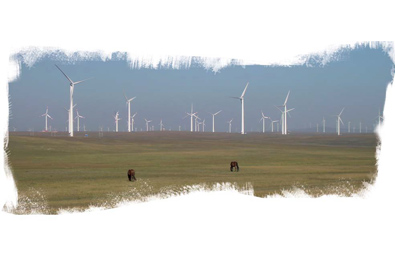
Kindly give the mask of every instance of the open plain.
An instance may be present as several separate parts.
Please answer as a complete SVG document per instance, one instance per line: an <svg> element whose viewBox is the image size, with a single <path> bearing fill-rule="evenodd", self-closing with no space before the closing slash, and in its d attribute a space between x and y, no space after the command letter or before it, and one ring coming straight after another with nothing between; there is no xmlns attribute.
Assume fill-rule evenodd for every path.
<svg viewBox="0 0 395 265"><path fill-rule="evenodd" d="M25 208L14 213L28 213L28 208L45 207L44 213L55 214L61 209L85 209L91 206L112 207L122 200L142 200L153 195L177 193L192 185L198 184L209 188L218 183L231 183L238 187L252 186L255 196L264 197L295 188L303 188L309 195L339 194L348 196L363 189L363 182L373 182L376 174L376 161L375 154L378 141L375 134L346 134L339 136L332 134L296 134L284 135L273 133L251 133L244 135L233 133L200 133L165 131L128 133L124 132L96 132L78 133L72 138L61 132L55 133L10 132L9 136L8 155L9 163L17 186L20 204ZM136 172L137 182L129 182L126 171L132 167ZM239 161L240 172L231 172L229 165L232 160Z"/></svg>

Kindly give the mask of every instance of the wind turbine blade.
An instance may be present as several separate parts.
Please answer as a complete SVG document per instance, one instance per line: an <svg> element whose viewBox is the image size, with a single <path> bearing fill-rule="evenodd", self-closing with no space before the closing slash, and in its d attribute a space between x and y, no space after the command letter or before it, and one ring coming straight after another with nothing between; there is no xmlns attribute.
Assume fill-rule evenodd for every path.
<svg viewBox="0 0 395 265"><path fill-rule="evenodd" d="M344 124L341 118L339 117L341 116L338 117L342 124L344 125Z"/></svg>
<svg viewBox="0 0 395 265"><path fill-rule="evenodd" d="M247 86L248 88L249 83L247 82L246 86L240 98L242 98L240 99L244 98L244 96L246 92Z"/></svg>
<svg viewBox="0 0 395 265"><path fill-rule="evenodd" d="M63 74L72 84L74 82L60 69L55 63L55 65Z"/></svg>
<svg viewBox="0 0 395 265"><path fill-rule="evenodd" d="M53 119L50 115L46 115L51 119Z"/></svg>
<svg viewBox="0 0 395 265"><path fill-rule="evenodd" d="M284 105L286 105L290 92L291 91L289 91L285 100Z"/></svg>
<svg viewBox="0 0 395 265"><path fill-rule="evenodd" d="M243 98L237 97L231 97L229 98L233 98L241 100Z"/></svg>
<svg viewBox="0 0 395 265"><path fill-rule="evenodd" d="M130 99L127 101L130 102L136 98L137 97L134 97Z"/></svg>
<svg viewBox="0 0 395 265"><path fill-rule="evenodd" d="M87 78L89 79L85 79L80 81L74 82L74 84L82 83L83 82L91 79L93 78Z"/></svg>
<svg viewBox="0 0 395 265"><path fill-rule="evenodd" d="M213 115L215 115L219 114L222 110L218 111L218 112Z"/></svg>
<svg viewBox="0 0 395 265"><path fill-rule="evenodd" d="M128 99L124 91L123 92L124 96L126 100L127 102L128 100Z"/></svg>
<svg viewBox="0 0 395 265"><path fill-rule="evenodd" d="M340 116L344 110L346 108L343 108L339 115Z"/></svg>

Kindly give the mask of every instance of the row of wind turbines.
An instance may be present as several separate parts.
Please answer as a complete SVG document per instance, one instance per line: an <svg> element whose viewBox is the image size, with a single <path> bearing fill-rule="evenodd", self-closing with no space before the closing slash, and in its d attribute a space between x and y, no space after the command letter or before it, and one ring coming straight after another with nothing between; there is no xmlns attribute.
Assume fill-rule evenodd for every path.
<svg viewBox="0 0 395 265"><path fill-rule="evenodd" d="M70 83L70 108L68 110L68 132L71 138L74 136L73 117L73 110L76 105L73 105L73 96L75 85L76 85L92 78L90 78L75 82L71 78L65 74L59 66L55 65L57 67ZM287 104L290 93L289 91L282 105L275 106L281 113L281 132L284 136L288 134L287 117L290 111L294 110L294 108L288 109ZM205 125L205 120L199 122L200 118L198 117L197 112L193 112L193 105L191 105L191 112L186 112L187 116L183 118L190 116L191 121L191 132L195 131L199 131L201 125L203 125L203 132ZM245 108L244 98L249 84L248 81L240 97L230 97L241 101L241 134L245 134ZM128 98L124 91L124 96L126 100L126 104L128 105L128 118L127 122L128 126L128 132L134 132L134 118L137 113L131 116L131 102L137 97ZM271 121L272 133L273 129L274 123L280 122L279 120L273 120L269 117L265 116L263 112L261 112L262 117L260 121L263 121L263 132L265 132L265 119L270 119ZM341 118L344 108L337 116L337 134L340 135L340 123L344 124ZM42 116L45 116L45 130L48 131L48 125L47 118L53 118L48 113L48 107L46 111ZM210 113L212 116L212 131L215 132L215 116L219 114L222 110L215 113ZM118 121L122 119L119 118L119 112L116 112L114 117L116 126L116 132L118 132ZM84 117L80 115L77 109L77 117L76 115L78 130L79 132L79 119ZM150 120L145 119L147 132L148 131ZM232 119L226 123L229 123L229 132L231 132L231 124L233 120ZM159 126L161 131L163 130L163 123L161 119ZM325 120L323 120L324 133L325 131ZM382 118L379 112L379 124ZM194 125L194 118L195 120L195 126Z"/></svg>

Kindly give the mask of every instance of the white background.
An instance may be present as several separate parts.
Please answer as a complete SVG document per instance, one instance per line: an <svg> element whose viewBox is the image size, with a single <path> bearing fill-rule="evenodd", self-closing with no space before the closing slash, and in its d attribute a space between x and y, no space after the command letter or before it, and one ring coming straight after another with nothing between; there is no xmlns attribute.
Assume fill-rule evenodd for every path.
<svg viewBox="0 0 395 265"><path fill-rule="evenodd" d="M131 205L108 211L52 216L13 216L0 211L0 260L8 264L164 264L391 264L395 264L395 258L392 253L394 245L394 177L391 156L394 145L391 134L394 127L394 111L388 102L394 102L394 87L388 88L384 112L385 122L380 133L382 147L377 181L364 195L350 198L325 197L317 199L303 197L262 199L233 192L195 193L182 197ZM1 4L1 121L1 135L6 135L8 116L7 82L16 75L17 65L10 63L9 57L12 53L33 48L32 61L49 48L59 48L68 51L101 51L104 57L114 51L127 51L132 58L154 63L168 56L200 56L209 58L238 59L248 63L296 63L298 55L334 50L338 45L373 40L394 40L393 26L394 10L388 1L361 2L357 1L276 1L276 5L259 1L146 1L132 4L121 1L73 1L60 2L50 1L9 1ZM0 177L0 205L16 198L12 178L2 171ZM391 55L394 61L393 49Z"/></svg>

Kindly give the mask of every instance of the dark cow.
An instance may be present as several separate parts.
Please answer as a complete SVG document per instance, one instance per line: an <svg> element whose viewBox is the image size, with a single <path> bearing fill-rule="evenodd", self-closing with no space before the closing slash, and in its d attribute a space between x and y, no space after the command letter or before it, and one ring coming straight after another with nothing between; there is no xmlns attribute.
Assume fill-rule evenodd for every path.
<svg viewBox="0 0 395 265"><path fill-rule="evenodd" d="M233 169L234 167L236 172L237 171L238 173L239 169L238 162L236 161L232 161L230 164L230 171L234 172L233 171Z"/></svg>
<svg viewBox="0 0 395 265"><path fill-rule="evenodd" d="M135 170L133 169L129 169L128 172L128 177L129 181L136 181L135 172Z"/></svg>

